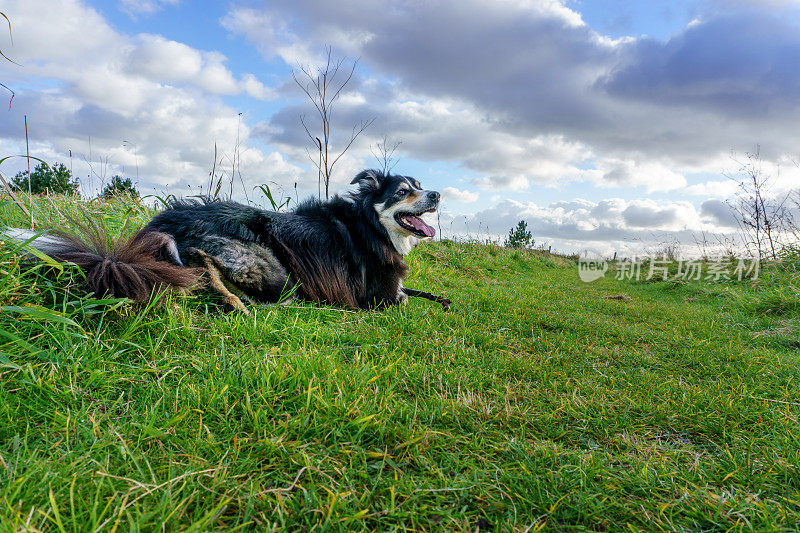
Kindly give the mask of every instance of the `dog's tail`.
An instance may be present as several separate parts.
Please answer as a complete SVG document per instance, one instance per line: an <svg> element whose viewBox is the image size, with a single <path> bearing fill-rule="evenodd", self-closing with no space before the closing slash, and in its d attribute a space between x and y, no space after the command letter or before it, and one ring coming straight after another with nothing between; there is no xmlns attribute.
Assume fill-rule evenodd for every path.
<svg viewBox="0 0 800 533"><path fill-rule="evenodd" d="M157 231L142 230L127 241L113 242L108 239L103 230L95 226L91 228L81 228L83 236L54 231L44 233L23 229L8 229L0 233L13 240L23 242L60 263L75 263L83 273L90 290L100 297L107 295L129 298L138 302L148 301L152 296L167 288L191 288L199 281L200 270L183 266L179 257L175 243L171 236Z"/></svg>

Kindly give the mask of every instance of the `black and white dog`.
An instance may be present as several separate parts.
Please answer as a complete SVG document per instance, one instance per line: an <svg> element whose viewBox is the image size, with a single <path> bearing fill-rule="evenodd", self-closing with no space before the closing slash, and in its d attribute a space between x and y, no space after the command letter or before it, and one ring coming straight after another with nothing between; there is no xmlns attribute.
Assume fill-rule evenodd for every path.
<svg viewBox="0 0 800 533"><path fill-rule="evenodd" d="M357 191L325 201L307 200L290 212L267 211L232 202L178 201L157 215L128 242L108 249L101 235L87 242L72 235L56 232L35 238L30 244L58 261L75 263L84 271L91 290L98 295L109 294L144 302L160 289L171 287L189 288L197 284L203 272L207 273L207 281L234 308L248 312L242 300L276 303L295 298L353 308L369 309L400 303L410 296L419 296L436 301L449 310L449 300L424 292L402 287L408 269L402 258L421 240L435 236L435 230L421 218L423 214L436 212L440 198L439 192L427 190L414 178L367 170L358 174L350 183L359 185ZM26 238L28 231L10 230L16 239Z"/></svg>

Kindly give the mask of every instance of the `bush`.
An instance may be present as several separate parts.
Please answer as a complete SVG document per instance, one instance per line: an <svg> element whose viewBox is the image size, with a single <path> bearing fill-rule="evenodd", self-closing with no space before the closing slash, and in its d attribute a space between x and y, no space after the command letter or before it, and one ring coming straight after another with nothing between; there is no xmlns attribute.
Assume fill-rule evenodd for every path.
<svg viewBox="0 0 800 533"><path fill-rule="evenodd" d="M105 186L101 194L103 198L107 199L122 195L127 195L133 198L137 198L140 196L138 191L132 182L130 178L123 178L119 175L115 175L111 179L110 183Z"/></svg>
<svg viewBox="0 0 800 533"><path fill-rule="evenodd" d="M28 171L18 172L11 182L12 188L24 192L28 192L30 183L30 192L33 194L44 194L48 193L74 195L78 193L78 181L73 178L71 172L63 163L61 164L50 166L45 163L41 163L34 169L29 179Z"/></svg>
<svg viewBox="0 0 800 533"><path fill-rule="evenodd" d="M525 221L521 220L516 227L511 229L508 237L505 241L505 246L513 248L529 248L533 247L535 241L534 240L531 233L527 229L527 225Z"/></svg>

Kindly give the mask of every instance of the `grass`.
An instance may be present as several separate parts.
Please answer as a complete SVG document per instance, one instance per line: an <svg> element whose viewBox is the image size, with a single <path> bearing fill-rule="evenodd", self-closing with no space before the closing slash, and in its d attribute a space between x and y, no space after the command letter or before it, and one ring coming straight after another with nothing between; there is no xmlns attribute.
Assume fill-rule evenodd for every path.
<svg viewBox="0 0 800 533"><path fill-rule="evenodd" d="M764 272L760 285L734 284L603 281L581 283L574 263L549 254L442 241L424 245L411 254L409 286L447 295L453 302L452 313L420 299L383 312L354 312L311 305L254 308L252 314L225 313L212 297L201 293L145 307L85 296L75 272L22 266L8 242L0 250L0 529L62 531L117 530L452 530L797 530L800 525L800 384L798 328L797 277L791 262ZM82 205L115 231L126 233L151 216L148 208L129 202L96 202ZM41 227L70 225L63 213L79 213L74 201L39 199L34 214ZM0 223L25 224L13 204L0 207ZM606 299L624 292L632 301Z"/></svg>

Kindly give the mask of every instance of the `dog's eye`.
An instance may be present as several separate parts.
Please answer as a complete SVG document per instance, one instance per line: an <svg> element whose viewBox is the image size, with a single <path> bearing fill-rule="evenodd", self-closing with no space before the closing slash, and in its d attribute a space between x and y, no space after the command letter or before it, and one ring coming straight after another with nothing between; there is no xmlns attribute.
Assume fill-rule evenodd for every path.
<svg viewBox="0 0 800 533"><path fill-rule="evenodd" d="M397 195L402 197L406 195L408 191L405 189L400 189L397 191Z"/></svg>

